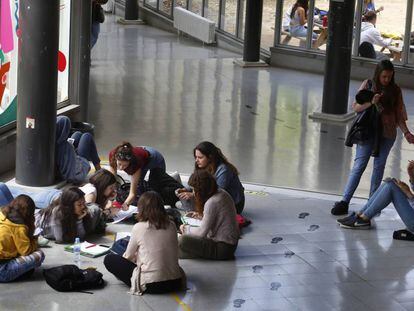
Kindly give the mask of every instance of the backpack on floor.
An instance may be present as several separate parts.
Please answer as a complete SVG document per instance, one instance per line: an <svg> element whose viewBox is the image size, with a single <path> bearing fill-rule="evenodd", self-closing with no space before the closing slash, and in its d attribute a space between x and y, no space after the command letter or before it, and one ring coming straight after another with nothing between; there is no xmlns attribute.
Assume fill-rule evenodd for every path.
<svg viewBox="0 0 414 311"><path fill-rule="evenodd" d="M48 269L44 269L43 274L48 285L57 291L63 292L74 291L84 292L85 290L90 289L101 288L105 286L105 282L102 274L94 269L80 269L75 265L63 265Z"/></svg>

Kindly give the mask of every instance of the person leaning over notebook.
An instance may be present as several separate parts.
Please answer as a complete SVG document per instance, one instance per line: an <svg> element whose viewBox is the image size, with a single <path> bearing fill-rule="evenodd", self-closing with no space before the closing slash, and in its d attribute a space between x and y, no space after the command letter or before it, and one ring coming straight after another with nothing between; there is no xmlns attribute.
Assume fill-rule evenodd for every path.
<svg viewBox="0 0 414 311"><path fill-rule="evenodd" d="M94 232L97 225L100 221L102 210L96 205L85 206L84 192L76 187L70 187L62 192L62 195L47 208L41 210L36 216L36 226L43 229L42 235L46 238L55 240L58 243L73 243L76 237L78 237L82 240L85 238L86 234Z"/></svg>
<svg viewBox="0 0 414 311"><path fill-rule="evenodd" d="M142 194L138 202L138 223L134 225L128 246L123 256L112 254L108 254L104 260L105 267L120 280L130 287L130 293L141 295L145 293L157 294L185 289L185 275L178 263L178 244L175 224L171 222L164 208L164 203L160 195L153 191L149 191Z"/></svg>
<svg viewBox="0 0 414 311"><path fill-rule="evenodd" d="M182 235L179 240L179 255L180 259L200 258L220 260L234 259L234 253L237 247L239 236L239 228L236 219L236 211L233 200L229 194L224 190L218 188L215 178L210 173L205 170L196 170L191 176L188 183L194 190L196 212L190 212L196 217L202 219L200 227L191 227L188 225L182 225L181 228Z"/></svg>
<svg viewBox="0 0 414 311"><path fill-rule="evenodd" d="M45 257L43 252L37 249L37 239L34 235L35 226L34 223L34 216L35 206L33 201L29 196L21 195L0 209L0 282L7 282L28 277L33 273L35 268L40 267Z"/></svg>

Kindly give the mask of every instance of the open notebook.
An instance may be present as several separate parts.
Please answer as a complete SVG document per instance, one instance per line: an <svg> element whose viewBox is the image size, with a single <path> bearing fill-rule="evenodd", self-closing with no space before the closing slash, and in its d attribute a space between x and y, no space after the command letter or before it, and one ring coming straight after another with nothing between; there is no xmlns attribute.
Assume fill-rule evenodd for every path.
<svg viewBox="0 0 414 311"><path fill-rule="evenodd" d="M90 243L86 241L81 243L81 254L82 256L91 257L93 258L98 257L104 255L109 252L110 247L105 245L99 244ZM73 249L74 245L69 245L64 247L65 251L72 252L73 252Z"/></svg>

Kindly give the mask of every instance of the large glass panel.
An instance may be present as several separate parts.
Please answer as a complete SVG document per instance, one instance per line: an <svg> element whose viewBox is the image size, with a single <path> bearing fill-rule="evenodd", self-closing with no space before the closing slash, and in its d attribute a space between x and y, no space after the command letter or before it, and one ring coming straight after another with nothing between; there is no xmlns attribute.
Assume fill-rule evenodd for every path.
<svg viewBox="0 0 414 311"><path fill-rule="evenodd" d="M203 1L201 0L191 0L191 6L190 11L194 12L195 13L201 15L202 11L202 9Z"/></svg>
<svg viewBox="0 0 414 311"><path fill-rule="evenodd" d="M410 47L408 57L408 64L412 66L413 64L414 66L414 31L413 33L414 27L414 7L413 9L413 17L411 21L410 38Z"/></svg>
<svg viewBox="0 0 414 311"><path fill-rule="evenodd" d="M176 6L178 6L186 9L187 7L187 0L176 0L175 5Z"/></svg>
<svg viewBox="0 0 414 311"><path fill-rule="evenodd" d="M268 49L274 45L274 32L275 20L276 4L276 0L264 0L263 5L262 27L261 32L261 47L267 49Z"/></svg>
<svg viewBox="0 0 414 311"><path fill-rule="evenodd" d="M404 34L405 26L406 11L407 1L399 0L395 1L377 0L374 5L364 6L365 21L361 25L361 45L364 41L372 44L376 53L376 59L390 58L392 61L397 63L401 61L401 53L403 44L402 39ZM376 10L376 17L372 18L372 13L367 12ZM367 53L367 57L370 56L369 50L364 47L363 51ZM379 31L380 35L377 39L372 35Z"/></svg>
<svg viewBox="0 0 414 311"><path fill-rule="evenodd" d="M240 0L240 5L239 9L240 11L239 15L240 21L239 19L238 33L238 37L242 39L244 39L245 22L246 10L246 0Z"/></svg>
<svg viewBox="0 0 414 311"><path fill-rule="evenodd" d="M222 29L227 32L233 35L236 35L237 17L238 1L236 0L221 0L224 1L224 7L225 9L222 22Z"/></svg>
<svg viewBox="0 0 414 311"><path fill-rule="evenodd" d="M1 78L0 91L0 128L16 120L17 102L17 76L18 54L18 39L17 34L19 30L18 25L18 1L14 0L3 0L1 3L1 14L0 25L2 35L0 39L0 74Z"/></svg>
<svg viewBox="0 0 414 311"><path fill-rule="evenodd" d="M287 0L283 2L283 15L281 36L280 40L281 44L294 46L299 47L306 47L306 30L305 25L300 24L299 16L296 9L292 17L291 15L293 6L296 1L294 0Z"/></svg>
<svg viewBox="0 0 414 311"><path fill-rule="evenodd" d="M220 0L206 0L206 2L208 5L207 10L205 13L205 17L210 20L214 22L215 22L217 28L218 26L219 10L220 4Z"/></svg>
<svg viewBox="0 0 414 311"><path fill-rule="evenodd" d="M313 19L314 19L313 27L312 42L311 46L313 49L322 50L322 51L326 50L326 46L328 34L328 20L329 0L316 0L315 2Z"/></svg>
<svg viewBox="0 0 414 311"><path fill-rule="evenodd" d="M171 15L172 1L173 0L160 0L160 5L159 9L164 13L170 16Z"/></svg>
<svg viewBox="0 0 414 311"><path fill-rule="evenodd" d="M150 6L154 8L157 8L157 0L144 0L144 2L145 4Z"/></svg>
<svg viewBox="0 0 414 311"><path fill-rule="evenodd" d="M69 61L70 39L70 22L71 0L60 0L60 17L59 40L58 67L58 79L57 102L59 103L64 101L68 99L69 83Z"/></svg>

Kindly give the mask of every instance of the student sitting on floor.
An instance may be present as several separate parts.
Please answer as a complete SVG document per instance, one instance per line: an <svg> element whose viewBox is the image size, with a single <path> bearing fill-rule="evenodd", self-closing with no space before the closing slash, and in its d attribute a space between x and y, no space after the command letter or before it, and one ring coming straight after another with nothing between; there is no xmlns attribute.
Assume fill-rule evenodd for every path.
<svg viewBox="0 0 414 311"><path fill-rule="evenodd" d="M185 280L185 275L178 263L178 245L175 225L169 219L164 208L164 202L158 193L151 191L147 191L141 196L138 202L138 223L133 227L129 244L126 251L123 256L112 254L107 255L104 260L105 267L120 280L130 287L130 293L142 295L144 293L162 293L180 290L184 288Z"/></svg>
<svg viewBox="0 0 414 311"><path fill-rule="evenodd" d="M0 282L7 282L28 277L33 273L35 268L40 267L45 258L44 254L41 250L37 250L37 239L34 235L35 226L34 223L35 219L34 216L35 206L33 200L29 197L25 195L20 195L10 203L0 209Z"/></svg>
<svg viewBox="0 0 414 311"><path fill-rule="evenodd" d="M94 232L98 223L100 223L101 214L101 210L97 205L86 206L85 203L84 193L77 187L70 187L62 192L62 194L58 200L53 202L49 207L41 210L36 216L36 227L43 229L42 235L46 238L55 240L58 243L73 243L76 237L79 237L82 241L87 234Z"/></svg>
<svg viewBox="0 0 414 311"><path fill-rule="evenodd" d="M219 188L226 190L231 196L234 201L237 213L240 215L244 208L245 201L244 188L241 183L239 177L239 173L236 167L228 161L219 148L212 143L207 141L205 141L200 143L194 148L193 153L195 164L194 170L206 170L215 177L216 182ZM185 200L193 199L194 196L193 192L185 191L187 189L181 189L178 195L180 199Z"/></svg>
<svg viewBox="0 0 414 311"><path fill-rule="evenodd" d="M129 142L124 142L109 152L110 171L115 175L118 169L125 172L131 176L131 185L128 197L126 199L123 203L123 208L125 209L136 200L137 194L141 194L144 190L142 187L143 181L148 170L152 170L158 168L165 172L166 167L164 158L160 152L150 147L133 147Z"/></svg>
<svg viewBox="0 0 414 311"><path fill-rule="evenodd" d="M220 260L234 259L234 254L237 247L239 236L239 228L236 219L236 210L231 196L225 191L218 188L215 178L205 170L196 170L191 176L189 180L189 184L194 190L196 210L192 215L198 218L202 218L200 228L191 227L188 225L182 225L181 228L182 235L179 240L179 255L181 259L200 258Z"/></svg>
<svg viewBox="0 0 414 311"><path fill-rule="evenodd" d="M401 239L404 235L407 239L414 240L414 195L410 190L408 185L401 181L394 179L387 179L374 193L362 209L355 213L353 213L349 216L342 219L337 220L341 227L353 229L363 229L370 228L371 224L371 219L385 208L391 203L393 204L397 212L406 226L407 226L407 230L402 230L394 232L394 238ZM414 161L410 161L407 169L412 189L414 189Z"/></svg>
<svg viewBox="0 0 414 311"><path fill-rule="evenodd" d="M56 165L61 178L70 182L76 183L80 183L84 182L90 169L90 165L89 162L92 162L96 170L101 169L100 160L94 140L90 133L86 133L76 132L69 138L71 123L69 118L65 116L57 116L56 133Z"/></svg>

